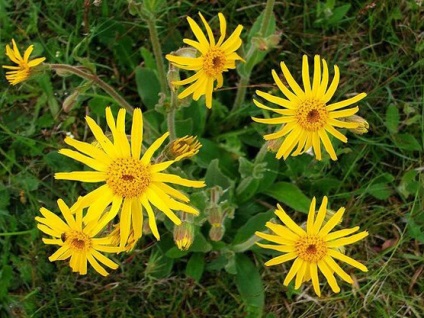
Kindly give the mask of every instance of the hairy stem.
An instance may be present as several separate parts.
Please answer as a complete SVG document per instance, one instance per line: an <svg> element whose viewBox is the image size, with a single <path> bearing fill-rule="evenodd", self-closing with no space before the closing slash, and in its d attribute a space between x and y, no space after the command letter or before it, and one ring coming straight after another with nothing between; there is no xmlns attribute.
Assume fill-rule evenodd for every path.
<svg viewBox="0 0 424 318"><path fill-rule="evenodd" d="M238 86L236 98L233 105L233 112L235 112L243 103L245 99L246 92L250 81L250 77L254 64L253 64L249 70L248 68L246 76L241 77ZM260 36L265 37L268 29L272 14L275 2L275 0L267 0L267 1L262 21L260 29ZM256 49L253 44L250 44L250 48L246 56L246 64L248 64L250 60L256 51Z"/></svg>
<svg viewBox="0 0 424 318"><path fill-rule="evenodd" d="M80 68L74 66L63 64L47 64L53 70L61 72L66 72L71 73L78 76L82 78L93 82L102 89L118 103L121 107L125 108L128 112L132 114L134 109L115 89L111 86L102 80L96 75L85 71Z"/></svg>
<svg viewBox="0 0 424 318"><path fill-rule="evenodd" d="M162 92L166 94L168 93L168 86L166 76L165 68L163 59L163 55L159 40L157 31L154 18L148 18L146 20L149 30L151 42L152 43L153 53L154 53L158 71L158 76Z"/></svg>

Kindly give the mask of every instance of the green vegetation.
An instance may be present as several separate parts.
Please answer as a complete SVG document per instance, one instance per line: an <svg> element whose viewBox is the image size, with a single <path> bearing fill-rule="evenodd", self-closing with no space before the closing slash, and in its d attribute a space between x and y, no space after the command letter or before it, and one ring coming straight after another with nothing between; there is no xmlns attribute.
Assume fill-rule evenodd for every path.
<svg viewBox="0 0 424 318"><path fill-rule="evenodd" d="M0 65L12 65L3 50L13 37L21 51L34 43L34 56L46 58L46 63L62 63L82 66L116 89L130 105L141 107L145 121L145 138L148 145L167 130L166 109L172 101L160 93L163 86L150 38L148 21L156 24L163 55L182 47L182 38L194 38L185 17L190 16L198 21L198 11L218 30L218 11L226 16L229 34L241 23L243 27L243 49L238 52L245 60L251 46L262 44L260 36L282 36L277 46L252 53L248 63L226 73L223 88L214 93L214 103L211 111L205 107L203 98L196 102L188 99L175 116L176 136L197 135L203 146L196 156L180 163L173 173L182 173L206 181L207 189L193 191L190 202L202 212L197 220L195 241L188 251L178 251L172 237L173 225L168 219L158 223L161 241L146 232L132 253L109 256L121 266L104 279L91 268L85 277L72 273L67 261L49 262L48 258L56 249L43 243L34 219L42 205L58 214L56 200L61 197L69 204L95 187L90 184L53 179L54 172L85 169L78 163L56 152L65 146L63 139L70 134L79 140L94 141L83 118L88 114L105 128L105 107L110 105L116 113L120 105L97 85L76 76L60 76L48 70L21 84L12 87L1 75L0 120L0 317L261 317L346 317L421 317L424 310L424 176L424 106L424 19L424 4L417 0L383 1L277 1L274 6L275 16L261 35L261 14L266 7L263 1L166 1L144 0L145 8L161 7L154 15L141 18L134 3L129 9L127 1L68 1L0 0ZM339 161L331 161L327 153L321 162L306 154L279 160L261 150L270 127L252 122L251 116L263 117L271 114L254 106L252 99L257 88L281 96L271 76L271 69L279 70L280 61L284 61L296 79L300 81L303 53L312 58L316 53L328 61L331 79L333 64L340 67L340 84L333 100L342 100L364 91L369 95L359 103L359 114L370 124L369 133L361 135L345 132L350 141L346 145L333 139ZM335 295L321 275L322 298L315 296L310 281L297 290L282 285L291 263L266 268L263 263L278 254L247 243L255 231L263 231L278 202L298 224L304 223L311 198L315 195L319 203L324 195L329 196L330 208L347 207L341 227L359 226L370 233L367 238L347 248L346 254L366 265L369 271L364 273L351 267L342 266L354 280L353 286L338 280L342 291ZM224 237L216 243L210 237L206 214L213 185L227 191L221 194L220 208L227 211ZM248 83L243 102L243 92L237 95L237 82Z"/></svg>

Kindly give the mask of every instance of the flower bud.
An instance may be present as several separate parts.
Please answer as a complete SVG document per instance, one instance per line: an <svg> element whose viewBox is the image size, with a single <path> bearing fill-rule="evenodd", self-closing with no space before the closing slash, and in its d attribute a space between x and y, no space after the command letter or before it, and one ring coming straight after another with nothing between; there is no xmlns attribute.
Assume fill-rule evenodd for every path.
<svg viewBox="0 0 424 318"><path fill-rule="evenodd" d="M63 111L67 113L72 110L72 109L76 103L77 100L80 94L78 90L76 90L63 101L62 106Z"/></svg>
<svg viewBox="0 0 424 318"><path fill-rule="evenodd" d="M346 122L357 123L359 124L357 128L350 128L349 130L354 133L357 134L362 134L367 133L369 129L369 125L367 121L363 118L357 115L354 115L347 117L344 119Z"/></svg>
<svg viewBox="0 0 424 318"><path fill-rule="evenodd" d="M213 224L209 232L209 236L212 241L220 241L225 233L225 227L223 226L215 226Z"/></svg>
<svg viewBox="0 0 424 318"><path fill-rule="evenodd" d="M119 246L120 242L120 224L115 224L114 227L113 231L107 236L110 240L112 246ZM136 244L138 240L134 236L134 232L135 231L131 230L126 244L121 251L130 252L134 249Z"/></svg>
<svg viewBox="0 0 424 318"><path fill-rule="evenodd" d="M202 145L200 143L195 136L188 136L188 135L181 138L178 138L170 142L166 147L164 151L165 155L168 159L178 161L185 158L189 158L197 154Z"/></svg>
<svg viewBox="0 0 424 318"><path fill-rule="evenodd" d="M192 223L188 222L184 222L179 225L175 225L174 227L173 234L174 241L178 248L179 249L183 251L188 250L192 244L194 240L194 227Z"/></svg>
<svg viewBox="0 0 424 318"><path fill-rule="evenodd" d="M218 206L213 206L206 209L206 213L208 216L208 220L212 227L221 227L225 218L220 207Z"/></svg>

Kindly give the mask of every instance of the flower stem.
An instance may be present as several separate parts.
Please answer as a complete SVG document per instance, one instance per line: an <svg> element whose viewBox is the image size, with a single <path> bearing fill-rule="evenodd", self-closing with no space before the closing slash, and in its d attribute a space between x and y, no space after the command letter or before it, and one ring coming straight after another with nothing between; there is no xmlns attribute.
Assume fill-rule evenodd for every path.
<svg viewBox="0 0 424 318"><path fill-rule="evenodd" d="M91 81L101 88L117 102L121 107L125 108L128 112L132 114L134 109L115 89L111 86L102 80L95 74L90 73L86 72L80 68L74 66L63 64L47 64L50 68L56 71L63 72L68 72L78 76L84 79Z"/></svg>
<svg viewBox="0 0 424 318"><path fill-rule="evenodd" d="M176 139L175 122L175 117L177 105L178 101L176 92L174 92L171 88L171 103L170 108L167 114L167 120L168 130L170 134L169 137L170 141L174 140Z"/></svg>
<svg viewBox="0 0 424 318"><path fill-rule="evenodd" d="M261 239L255 235L253 235L247 240L239 244L235 245L230 249L236 253L241 253L249 249L257 242Z"/></svg>
<svg viewBox="0 0 424 318"><path fill-rule="evenodd" d="M255 64L251 64L250 60L254 54L257 50L253 44L251 44L248 52L246 55L246 65L251 65L251 67L246 70L246 75L241 77L238 85L237 94L233 106L232 112L234 112L240 107L241 107L245 99L246 91L250 81L250 76L253 68ZM266 6L264 12L261 25L259 33L262 38L268 35L267 32L268 29L275 2L275 0L267 0Z"/></svg>
<svg viewBox="0 0 424 318"><path fill-rule="evenodd" d="M21 231L13 232L0 233L0 237L3 236L10 236L23 235L30 234L34 232L34 229L30 229L32 230Z"/></svg>
<svg viewBox="0 0 424 318"><path fill-rule="evenodd" d="M158 72L158 76L162 92L166 94L168 93L168 87L165 70L163 58L162 57L163 55L160 44L156 27L155 21L153 17L146 19L147 24L149 29L150 36L153 52L155 56L157 67Z"/></svg>

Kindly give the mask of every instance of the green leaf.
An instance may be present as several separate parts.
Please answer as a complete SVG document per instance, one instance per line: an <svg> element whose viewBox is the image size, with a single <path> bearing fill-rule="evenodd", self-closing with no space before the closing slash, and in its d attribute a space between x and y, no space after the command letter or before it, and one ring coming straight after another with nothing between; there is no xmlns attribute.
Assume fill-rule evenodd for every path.
<svg viewBox="0 0 424 318"><path fill-rule="evenodd" d="M393 192L391 188L387 183L377 183L370 185L367 189L367 193L371 194L371 195L380 200L386 200L392 193Z"/></svg>
<svg viewBox="0 0 424 318"><path fill-rule="evenodd" d="M142 56L144 61L144 66L145 64L146 68L156 71L157 69L155 59L153 55L150 51L143 47L141 47L140 50L140 52Z"/></svg>
<svg viewBox="0 0 424 318"><path fill-rule="evenodd" d="M347 4L336 8L333 10L333 14L329 17L327 21L327 25L336 25L344 19L351 6L351 4Z"/></svg>
<svg viewBox="0 0 424 318"><path fill-rule="evenodd" d="M242 178L236 189L236 194L238 203L243 203L247 201L253 197L257 192L259 184L260 183L258 179L254 179L253 177Z"/></svg>
<svg viewBox="0 0 424 318"><path fill-rule="evenodd" d="M156 104L158 103L159 99L160 88L160 84L156 74L153 70L146 68L141 67L137 67L135 70L137 90L139 95L142 100L143 104L149 109L153 109Z"/></svg>
<svg viewBox="0 0 424 318"><path fill-rule="evenodd" d="M41 88L46 96L47 98L47 103L49 107L51 113L53 117L56 117L59 111L60 107L54 95L53 90L53 86L51 82L50 77L45 74L38 77L38 83Z"/></svg>
<svg viewBox="0 0 424 318"><path fill-rule="evenodd" d="M222 173L220 168L219 167L219 160L215 159L210 162L210 163L207 169L207 171L205 177L205 183L206 183L208 187L219 186L224 190L225 190L233 186L234 182L228 177Z"/></svg>
<svg viewBox="0 0 424 318"><path fill-rule="evenodd" d="M212 250L212 246L206 239L203 235L203 234L199 232L200 233L196 233L193 243L190 247L188 251L191 252L197 252L206 253Z"/></svg>
<svg viewBox="0 0 424 318"><path fill-rule="evenodd" d="M405 133L406 134L398 134L394 136L394 140L397 146L401 149L402 149L410 151L421 151L422 147L415 137L413 135Z"/></svg>
<svg viewBox="0 0 424 318"><path fill-rule="evenodd" d="M1 270L0 273L0 299L4 297L8 294L8 289L11 283L12 277L12 267L8 265L4 265Z"/></svg>
<svg viewBox="0 0 424 318"><path fill-rule="evenodd" d="M175 246L171 248L165 253L166 257L168 257L174 259L181 258L187 255L188 253L188 251L183 251L179 249L177 249L179 248Z"/></svg>
<svg viewBox="0 0 424 318"><path fill-rule="evenodd" d="M406 172L405 172L401 179L400 183L397 189L405 198L408 198L411 194L415 194L418 190L420 186L420 182L416 180L418 173L416 170L410 170Z"/></svg>
<svg viewBox="0 0 424 318"><path fill-rule="evenodd" d="M185 272L186 276L193 278L196 282L199 282L203 274L205 267L204 253L193 253L188 262L186 267L186 271Z"/></svg>
<svg viewBox="0 0 424 318"><path fill-rule="evenodd" d="M239 291L241 297L248 308L247 311L253 311L261 313L264 306L264 289L260 274L259 273L257 268L247 256L243 254L236 254L236 266L237 270L236 279L236 284Z"/></svg>
<svg viewBox="0 0 424 318"><path fill-rule="evenodd" d="M193 131L193 120L192 118L188 118L186 119L180 120L176 120L175 123L176 136L182 137L188 135L192 135Z"/></svg>
<svg viewBox="0 0 424 318"><path fill-rule="evenodd" d="M286 182L280 182L275 184L270 188L262 192L267 195L272 197L282 203L296 210L304 213L308 213L311 200L294 184Z"/></svg>
<svg viewBox="0 0 424 318"><path fill-rule="evenodd" d="M250 218L244 225L239 228L233 241L231 245L235 245L244 242L254 235L255 232L258 231L263 230L265 226L265 223L269 221L274 214L274 210L269 211L257 214Z"/></svg>
<svg viewBox="0 0 424 318"><path fill-rule="evenodd" d="M390 133L394 134L397 133L400 119L399 111L397 107L393 104L390 104L387 109L386 112L386 125Z"/></svg>

